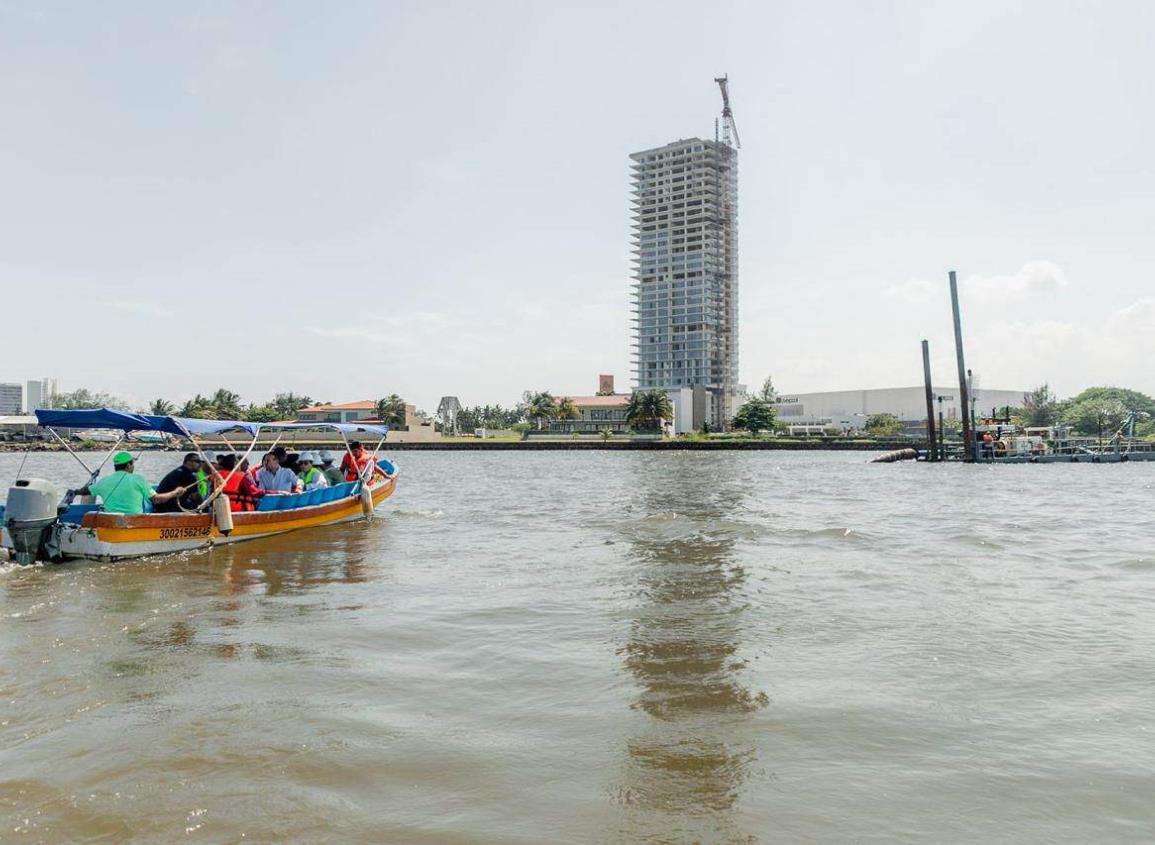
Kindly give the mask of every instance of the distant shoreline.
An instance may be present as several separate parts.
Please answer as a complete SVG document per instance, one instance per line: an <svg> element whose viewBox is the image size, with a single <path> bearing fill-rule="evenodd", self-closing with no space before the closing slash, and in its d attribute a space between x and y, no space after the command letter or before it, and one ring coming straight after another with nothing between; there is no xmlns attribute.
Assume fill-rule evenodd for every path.
<svg viewBox="0 0 1155 845"><path fill-rule="evenodd" d="M410 451L728 451L886 451L895 449L924 447L925 443L915 440L881 440L877 441L821 439L809 440L677 440L569 441L561 440L539 441L498 441L479 439L475 441L385 442L381 452ZM29 450L39 452L62 452L64 447L54 443L6 443L0 443L0 453L17 453ZM129 443L124 446L134 452L151 451L186 451L186 445L175 449L154 444ZM342 445L329 442L314 443L299 440L292 446L297 449L327 449L344 451ZM221 444L205 442L204 447L220 451ZM271 442L259 445L267 448L273 446Z"/></svg>

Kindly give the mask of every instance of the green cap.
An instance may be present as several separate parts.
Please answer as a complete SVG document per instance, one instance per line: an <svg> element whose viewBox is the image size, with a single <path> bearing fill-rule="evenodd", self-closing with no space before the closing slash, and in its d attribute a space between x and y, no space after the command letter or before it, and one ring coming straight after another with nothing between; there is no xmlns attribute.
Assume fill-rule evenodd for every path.
<svg viewBox="0 0 1155 845"><path fill-rule="evenodd" d="M114 455L113 460L114 467L129 463L134 461L134 456L129 452L125 451L121 451Z"/></svg>

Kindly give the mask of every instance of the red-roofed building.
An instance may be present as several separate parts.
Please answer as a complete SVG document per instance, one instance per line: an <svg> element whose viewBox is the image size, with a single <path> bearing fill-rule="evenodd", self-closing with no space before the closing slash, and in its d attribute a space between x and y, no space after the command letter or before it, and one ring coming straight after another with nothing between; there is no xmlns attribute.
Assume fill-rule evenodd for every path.
<svg viewBox="0 0 1155 845"><path fill-rule="evenodd" d="M571 399L580 415L578 419L557 419L550 422L549 433L571 433L598 434L606 428L616 434L629 434L629 423L625 419L631 395L613 393L613 377L604 375L599 377L599 389L608 393L601 392L593 396L566 396L562 394L556 395L559 401L564 398Z"/></svg>
<svg viewBox="0 0 1155 845"><path fill-rule="evenodd" d="M365 401L319 405L302 408L298 413L297 419L302 422L321 422L348 423L360 420L370 419L375 416L376 401L372 400Z"/></svg>
<svg viewBox="0 0 1155 845"><path fill-rule="evenodd" d="M379 422L376 417L376 400L364 400L354 402L319 405L302 408L298 413L297 420L301 422L322 422L349 423L358 421L371 422ZM418 416L414 404L405 404L405 425L398 430L416 431L427 423Z"/></svg>

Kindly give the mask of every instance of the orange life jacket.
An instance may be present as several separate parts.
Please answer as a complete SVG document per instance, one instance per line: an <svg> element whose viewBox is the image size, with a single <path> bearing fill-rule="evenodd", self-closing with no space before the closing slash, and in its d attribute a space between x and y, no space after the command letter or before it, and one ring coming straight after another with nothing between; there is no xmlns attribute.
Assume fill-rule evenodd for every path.
<svg viewBox="0 0 1155 845"><path fill-rule="evenodd" d="M366 470L373 462L373 456L363 450L360 457L355 457L350 453L346 453L342 460L341 468L344 473L347 481L354 481L361 480L366 474Z"/></svg>
<svg viewBox="0 0 1155 845"><path fill-rule="evenodd" d="M227 479L224 486L224 494L230 498L230 511L252 511L256 509L257 499L251 492L253 485L245 472L237 470L229 478L227 473L223 476Z"/></svg>

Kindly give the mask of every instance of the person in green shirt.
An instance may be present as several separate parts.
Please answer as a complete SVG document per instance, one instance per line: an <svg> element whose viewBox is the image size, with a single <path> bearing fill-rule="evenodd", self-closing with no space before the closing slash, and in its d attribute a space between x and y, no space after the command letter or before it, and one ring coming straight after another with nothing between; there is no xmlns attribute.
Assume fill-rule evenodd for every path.
<svg viewBox="0 0 1155 845"><path fill-rule="evenodd" d="M344 475L338 467L334 466L334 457L330 451L321 451L320 455L322 466L322 471L330 487L342 484L345 480Z"/></svg>
<svg viewBox="0 0 1155 845"><path fill-rule="evenodd" d="M141 514L145 512L145 503L149 502L154 506L182 496L189 487L179 487L160 495L141 477L134 474L135 463L132 454L122 450L113 457L114 472L77 492L101 498L104 512L126 514Z"/></svg>

